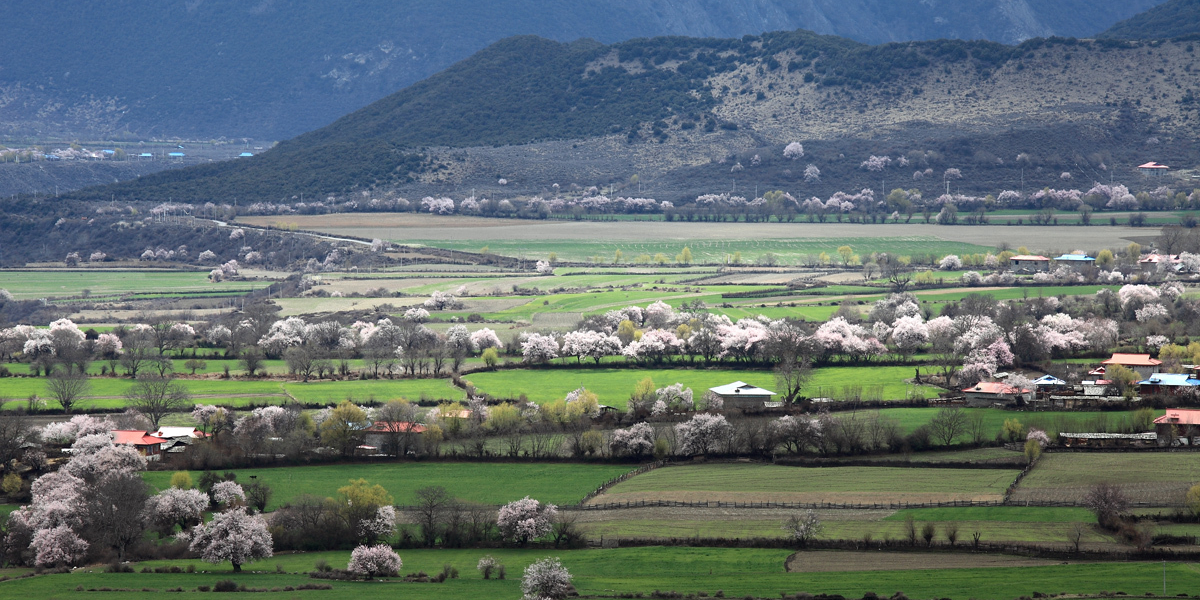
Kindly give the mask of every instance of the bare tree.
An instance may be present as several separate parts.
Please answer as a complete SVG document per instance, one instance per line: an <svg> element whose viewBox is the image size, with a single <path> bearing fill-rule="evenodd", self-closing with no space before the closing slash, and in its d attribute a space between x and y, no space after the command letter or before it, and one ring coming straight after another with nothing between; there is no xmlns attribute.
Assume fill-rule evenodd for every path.
<svg viewBox="0 0 1200 600"><path fill-rule="evenodd" d="M942 445L949 446L960 435L967 430L967 419L965 411L959 407L949 407L939 410L929 424L931 433Z"/></svg>
<svg viewBox="0 0 1200 600"><path fill-rule="evenodd" d="M780 390L781 397L785 403L795 403L801 396L802 389L812 377L812 369L807 361L783 360L775 369L775 377L777 386Z"/></svg>
<svg viewBox="0 0 1200 600"><path fill-rule="evenodd" d="M136 378L146 366L148 362L158 356L156 349L145 335L135 334L127 335L124 341L124 346L120 358L120 363L128 376Z"/></svg>
<svg viewBox="0 0 1200 600"><path fill-rule="evenodd" d="M1078 553L1080 550L1082 540L1086 535L1090 528L1087 524L1080 522L1074 522L1068 532L1068 540L1074 547L1075 552Z"/></svg>
<svg viewBox="0 0 1200 600"><path fill-rule="evenodd" d="M154 375L139 377L125 395L130 402L130 407L139 411L150 420L153 428L157 428L162 418L168 413L182 409L190 401L190 395L184 386L170 377L162 377Z"/></svg>
<svg viewBox="0 0 1200 600"><path fill-rule="evenodd" d="M105 475L95 487L94 492L85 500L88 519L89 538L102 543L116 551L118 560L124 560L126 549L141 538L146 528L145 520L142 516L143 507L149 494L147 485L138 473L119 472L114 474Z"/></svg>
<svg viewBox="0 0 1200 600"><path fill-rule="evenodd" d="M1116 522L1119 516L1128 510L1129 503L1124 493L1119 487L1107 482L1102 482L1095 485L1083 499L1083 504L1095 514L1101 526L1110 529L1115 528Z"/></svg>
<svg viewBox="0 0 1200 600"><path fill-rule="evenodd" d="M316 367L317 361L314 352L309 348L302 346L288 348L285 352L284 357L289 371L302 376L304 382L308 382Z"/></svg>
<svg viewBox="0 0 1200 600"><path fill-rule="evenodd" d="M251 347L244 350L240 353L239 360L240 366L246 371L247 375L252 376L258 371L263 368L263 354L256 348Z"/></svg>
<svg viewBox="0 0 1200 600"><path fill-rule="evenodd" d="M384 439L383 450L394 456L406 456L408 451L416 449L421 431L416 428L417 412L416 406L404 400L393 400L378 409L376 424L382 424L381 428Z"/></svg>
<svg viewBox="0 0 1200 600"><path fill-rule="evenodd" d="M416 490L414 494L416 501L413 509L416 514L417 524L421 527L423 540L427 546L431 547L436 543L441 525L443 521L444 514L454 502L445 489L440 486L430 486Z"/></svg>
<svg viewBox="0 0 1200 600"><path fill-rule="evenodd" d="M21 456L23 446L28 443L37 441L37 435L27 415L21 411L4 410L0 414L0 472L4 471L11 463L15 459Z"/></svg>
<svg viewBox="0 0 1200 600"><path fill-rule="evenodd" d="M60 364L53 368L47 382L48 393L59 402L65 412L69 413L74 406L87 394L91 387L87 373L67 364Z"/></svg>
<svg viewBox="0 0 1200 600"><path fill-rule="evenodd" d="M981 411L975 411L967 420L966 429L975 445L980 445L985 441L987 431L986 427L985 414Z"/></svg>

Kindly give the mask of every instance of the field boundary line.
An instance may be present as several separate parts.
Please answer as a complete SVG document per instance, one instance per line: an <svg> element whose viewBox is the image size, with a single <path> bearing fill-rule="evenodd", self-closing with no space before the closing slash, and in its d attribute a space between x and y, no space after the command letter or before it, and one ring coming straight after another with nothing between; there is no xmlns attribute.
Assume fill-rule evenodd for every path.
<svg viewBox="0 0 1200 600"><path fill-rule="evenodd" d="M643 508L726 508L749 509L799 509L822 510L895 510L933 508L974 507L996 507L1011 506L1069 508L1084 506L1081 502L1045 501L1030 501L1024 502L962 500L938 502L911 503L907 502L877 503L793 502L680 501L660 500L635 500L589 504L572 507L582 510L617 510Z"/></svg>
<svg viewBox="0 0 1200 600"><path fill-rule="evenodd" d="M664 466L669 462L665 460L659 460L623 474L603 483L598 487L584 496L577 505L582 507L590 500L606 492L609 488L630 478Z"/></svg>

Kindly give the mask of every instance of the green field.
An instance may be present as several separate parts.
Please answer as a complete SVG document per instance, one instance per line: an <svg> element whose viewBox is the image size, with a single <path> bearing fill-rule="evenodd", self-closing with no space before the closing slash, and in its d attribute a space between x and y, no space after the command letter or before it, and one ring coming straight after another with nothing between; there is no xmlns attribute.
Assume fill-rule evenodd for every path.
<svg viewBox="0 0 1200 600"><path fill-rule="evenodd" d="M1016 420L1026 428L1037 428L1045 431L1053 438L1060 432L1087 431L1118 431L1130 426L1133 412L1083 412L1049 411L1025 412L987 408L963 408L968 420L983 415L986 442L994 439L1001 431L1003 423L1007 420ZM920 426L929 423L941 409L937 408L893 408L880 411L883 415L896 420L900 430L906 434ZM970 434L965 432L954 439L960 443L972 442ZM881 460L890 460L890 457L880 457ZM1160 410L1155 416L1162 415ZM837 413L843 415L850 413Z"/></svg>
<svg viewBox="0 0 1200 600"><path fill-rule="evenodd" d="M957 500L999 500L1005 489L1015 478L1018 471L1003 469L936 469L881 467L832 467L810 468L755 464L717 464L678 466L656 469L622 482L595 499L597 503L649 500L765 502L817 502L848 503L933 502Z"/></svg>
<svg viewBox="0 0 1200 600"><path fill-rule="evenodd" d="M1037 465L1021 482L1013 496L1014 500L1035 500L1080 501L1095 484L1105 482L1119 486L1132 503L1151 506L1182 506L1187 489L1200 480L1200 459L1191 453L1048 453L1039 460Z"/></svg>
<svg viewBox="0 0 1200 600"><path fill-rule="evenodd" d="M400 505L412 504L414 490L429 486L443 486L453 497L470 502L488 504L503 504L527 495L545 502L566 505L575 504L603 483L633 469L627 465L473 463L451 463L447 462L413 463L392 462L385 464L351 464L251 469L234 469L240 482L248 482L252 476L271 487L273 492L269 510L285 504L298 495L305 494L332 497L351 479L363 478L388 490ZM158 489L168 488L172 471L154 471L145 473L144 477L151 486ZM193 471L190 476L197 482L202 473Z"/></svg>
<svg viewBox="0 0 1200 600"><path fill-rule="evenodd" d="M889 521L902 521L910 516L916 521L938 521L942 522L959 521L1019 522L1030 523L1077 522L1095 523L1096 519L1091 512L1083 508L1057 507L1034 507L1001 506L997 507L948 507L899 510L885 519Z"/></svg>
<svg viewBox="0 0 1200 600"><path fill-rule="evenodd" d="M460 400L464 398L463 390L453 387L448 379L352 380L346 381L287 381L224 379L179 379L180 383L190 392L194 403L240 406L268 403L277 404L295 401L312 406L322 406L348 399L357 403L383 402L403 398L415 402L419 400ZM129 378L96 377L91 379L90 394L78 405L82 408L99 409L123 408L128 402L124 395L133 384ZM47 408L61 408L51 396L44 378L12 377L0 379L0 399L10 399L3 407L10 409L25 405L24 399L36 394L44 400Z"/></svg>
<svg viewBox="0 0 1200 600"><path fill-rule="evenodd" d="M553 251L561 261L588 262L595 256L610 264L617 249L622 250L624 264L633 264L637 256L663 254L672 262L684 246L690 247L695 263L725 263L730 255L740 251L743 261L752 262L767 253L776 254L782 263L795 264L808 255L817 255L824 252L837 259L837 247L850 245L856 254L865 255L873 252L906 255L932 254L936 255L981 253L995 251L993 247L943 240L938 238L914 236L910 237L884 237L761 239L731 241L717 240L669 241L665 240L633 241L604 241L553 239L541 240L394 240L434 247L475 252L486 246L491 253L506 256L523 256L529 259L546 259Z"/></svg>
<svg viewBox="0 0 1200 600"><path fill-rule="evenodd" d="M781 538L786 535L781 526L784 516L753 517L730 520L715 518L692 518L652 519L624 518L600 522L588 522L583 525L590 538L612 537L649 539L708 538L740 539L755 538ZM950 519L946 521L927 520L935 526L935 543L947 543L946 534L950 528L957 527L958 545L970 545L973 532L979 532L981 543L1014 542L1062 546L1067 543L1075 522L1064 521L1037 522ZM844 519L835 514L825 513L821 538L850 540L901 541L908 537L903 519L893 520ZM1119 543L1114 537L1090 526L1081 541L1086 544L1106 544ZM1158 526L1155 533L1172 533L1176 535L1196 535L1196 529L1173 530L1174 525ZM1089 517L1077 521L1085 524L1095 520ZM926 521L919 521L919 530Z"/></svg>
<svg viewBox="0 0 1200 600"><path fill-rule="evenodd" d="M641 592L648 596L655 590L674 590L684 593L705 592L710 598L720 589L728 599L749 596L777 599L781 592L831 593L857 599L867 590L887 596L899 590L914 598L1005 600L1038 592L1093 594L1106 590L1141 596L1148 592L1161 593L1165 565L1159 562L1134 562L981 568L795 573L783 572L789 550L648 547L636 548L579 550L503 549L481 550L400 550L404 572L438 573L446 563L459 569L461 576L441 584L386 582L334 582L330 591L266 592L254 595L258 598L326 598L468 600L487 598L520 598L519 574L526 565L545 556L559 556L570 571L580 595L591 596ZM231 574L229 564L213 566L196 560L150 561L144 566L195 566L199 572L192 574L104 574L95 569L16 580L1 584L6 596L16 598L65 598L144 599L161 598L163 590L179 587L186 590L171 597L201 597L195 587L227 578L254 588L280 588L314 582L305 575L319 559L337 567L348 563L349 551L283 555L246 566L246 573ZM1165 568L1168 594L1192 592L1200 586L1200 570L1191 563L1168 563ZM484 581L474 568L480 556L491 554L507 567L509 579ZM852 566L870 560L861 554L842 554ZM77 592L75 588L89 589L110 588L110 592ZM837 563L839 558L813 555Z"/></svg>
<svg viewBox="0 0 1200 600"><path fill-rule="evenodd" d="M774 375L768 370L641 368L582 368L577 369L518 369L475 373L465 377L481 391L502 398L525 394L529 400L541 403L565 398L566 394L582 385L599 396L600 403L624 409L637 381L649 376L659 388L679 382L691 388L697 399L709 388L739 380L768 389L774 388ZM826 367L816 369L811 380L804 390L807 395L838 397L849 386L862 386L862 393L877 392L882 399L903 399L911 385L903 381L914 374L909 367ZM928 397L936 396L934 388L920 387L921 392Z"/></svg>
<svg viewBox="0 0 1200 600"><path fill-rule="evenodd" d="M176 293L185 292L227 293L262 288L270 283L262 281L230 281L215 283L208 280L206 272L131 270L125 271L92 269L73 271L65 270L27 271L0 271L0 287L8 290L18 299L32 299L62 296L78 296L86 289L93 296L147 293L165 291Z"/></svg>

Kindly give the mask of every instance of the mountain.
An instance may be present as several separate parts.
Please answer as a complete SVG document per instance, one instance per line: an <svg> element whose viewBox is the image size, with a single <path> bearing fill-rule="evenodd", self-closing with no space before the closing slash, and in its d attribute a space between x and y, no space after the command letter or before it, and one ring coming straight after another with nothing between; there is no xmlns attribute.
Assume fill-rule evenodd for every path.
<svg viewBox="0 0 1200 600"><path fill-rule="evenodd" d="M801 28L871 44L940 38L985 39L1013 44L1036 36L1088 36L1163 0L669 0L508 0L500 3L487 0L340 0L336 2L304 2L280 0L107 0L103 2L46 2L42 0L7 0L0 23L0 38L5 40L4 60L0 62L0 138L233 138L282 139L309 131L436 73L492 43L514 35L531 34L562 42L588 37L606 43L651 36L730 37Z"/></svg>
<svg viewBox="0 0 1200 600"><path fill-rule="evenodd" d="M1170 0L1165 3L1117 23L1097 36L1101 38L1146 40L1153 39L1169 39L1200 35L1200 0Z"/></svg>
<svg viewBox="0 0 1200 600"><path fill-rule="evenodd" d="M972 175L957 185L989 194L1005 187L1071 185L1067 178L1108 179L1110 165L1124 177L1148 159L1176 165L1195 165L1200 83L1191 44L1060 38L1029 40L1017 46L948 40L869 46L842 38L797 31L729 39L670 37L634 40L607 46L591 41L563 43L527 35L500 41L440 73L321 128L282 143L255 157L142 176L139 180L76 192L72 198L189 201L270 201L393 192L419 194L495 189L500 177L509 185L502 193L544 193L554 184L623 185L632 174L657 184L658 199L686 199L734 185L758 184L807 194L891 184L939 187L904 167L910 160L923 169L958 168ZM870 155L905 156L880 176L860 166ZM783 144L801 141L810 150L803 163L781 159ZM804 164L811 162L823 172L820 184L804 180Z"/></svg>

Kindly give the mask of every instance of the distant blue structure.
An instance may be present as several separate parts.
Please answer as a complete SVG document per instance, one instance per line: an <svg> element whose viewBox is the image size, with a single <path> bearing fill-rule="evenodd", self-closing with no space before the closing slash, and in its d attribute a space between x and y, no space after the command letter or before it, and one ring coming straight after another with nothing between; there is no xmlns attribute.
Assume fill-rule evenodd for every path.
<svg viewBox="0 0 1200 600"><path fill-rule="evenodd" d="M254 155L253 153L247 152L243 152L239 154L239 157L253 157Z"/></svg>
<svg viewBox="0 0 1200 600"><path fill-rule="evenodd" d="M186 155L185 154L181 152L172 152L168 154L168 156L174 158L182 158Z"/></svg>
<svg viewBox="0 0 1200 600"><path fill-rule="evenodd" d="M1079 254L1064 254L1053 259L1058 262L1064 262L1074 264L1089 264L1094 263L1095 259L1096 258L1085 255Z"/></svg>
<svg viewBox="0 0 1200 600"><path fill-rule="evenodd" d="M153 158L153 157L152 153L145 152L138 154L139 158Z"/></svg>

